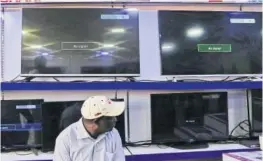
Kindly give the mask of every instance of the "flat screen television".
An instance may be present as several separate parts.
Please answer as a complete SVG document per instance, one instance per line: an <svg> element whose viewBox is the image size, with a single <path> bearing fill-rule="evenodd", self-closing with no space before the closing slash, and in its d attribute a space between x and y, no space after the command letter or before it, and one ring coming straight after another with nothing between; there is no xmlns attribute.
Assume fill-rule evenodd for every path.
<svg viewBox="0 0 263 161"><path fill-rule="evenodd" d="M45 102L42 107L42 119L43 117L42 126L43 127L42 134L42 141L43 143L42 148L42 152L53 151L55 146L55 141L60 132L73 123L77 122L81 117L81 108L84 101L68 101L64 102ZM124 114L121 115L117 117L118 120L116 124L116 128L119 132L122 139L123 143L125 142L125 126Z"/></svg>
<svg viewBox="0 0 263 161"><path fill-rule="evenodd" d="M151 95L151 103L152 125L152 138L153 142L170 142L176 145L182 145L190 143L204 143L213 141L228 140L228 114L227 109L228 105L227 100L227 92L204 92L202 93L187 93L165 94L155 94Z"/></svg>
<svg viewBox="0 0 263 161"><path fill-rule="evenodd" d="M252 89L251 92L252 103L252 107L251 116L252 116L251 121L251 125L252 125L251 129L252 135L257 134L261 134L262 132L262 89Z"/></svg>
<svg viewBox="0 0 263 161"><path fill-rule="evenodd" d="M133 11L126 9L113 9L99 8L95 9L87 8L23 8L22 13L22 25L23 29L22 36L22 41L21 76L81 76L85 75L90 76L139 76L140 72L139 51L138 11Z"/></svg>
<svg viewBox="0 0 263 161"><path fill-rule="evenodd" d="M1 100L1 150L13 150L33 148L38 148L42 146L41 138L41 134L42 128L41 124L42 120L41 111L41 107L44 100Z"/></svg>
<svg viewBox="0 0 263 161"><path fill-rule="evenodd" d="M161 58L161 75L175 75L179 76L194 75L192 76L201 75L256 75L262 73L262 12L228 12L196 11L159 11L158 15L159 19L160 48Z"/></svg>

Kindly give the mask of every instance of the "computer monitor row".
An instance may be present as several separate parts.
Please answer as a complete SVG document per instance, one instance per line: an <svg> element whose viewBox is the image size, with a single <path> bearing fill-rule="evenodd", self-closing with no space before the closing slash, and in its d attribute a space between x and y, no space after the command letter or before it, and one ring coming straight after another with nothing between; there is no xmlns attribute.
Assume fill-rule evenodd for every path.
<svg viewBox="0 0 263 161"><path fill-rule="evenodd" d="M142 39L139 40L141 27L138 21L152 21L152 19L144 16L140 16L141 12L127 9L109 9L69 8L23 8L22 15L22 24L21 75L32 75L90 75L101 76L105 75L130 76L139 76L141 67L140 60L140 46ZM158 11L157 18L159 22L155 24L159 30L156 42L159 42L159 50L161 61L161 75L191 75L258 74L262 74L262 12L234 12L190 11ZM150 37L148 42L152 41Z"/></svg>
<svg viewBox="0 0 263 161"><path fill-rule="evenodd" d="M229 134L232 129L228 129L228 96L227 92L196 92L194 93L182 93L160 94L151 94L151 101L152 139L153 143L167 142L171 142L180 144L196 142L203 142L229 140ZM80 109L82 105L83 101L58 102L43 102L43 100L1 100L1 131L2 149L20 149L38 147L42 147L42 151L53 151L56 138L61 131L71 124L77 121L81 118ZM262 132L262 89L258 90L252 90L251 132ZM119 132L124 144L125 142L125 120L124 113L117 118L116 128ZM136 118L130 117L131 120Z"/></svg>
<svg viewBox="0 0 263 161"><path fill-rule="evenodd" d="M60 132L71 124L78 121L81 117L81 113L80 111L83 101L49 102L45 102L42 100L1 100L1 150L12 150L36 148L42 148L43 151L53 151L55 144L55 140ZM124 114L117 117L118 122L116 123L116 127L120 134L121 138L124 144L125 139L124 118Z"/></svg>

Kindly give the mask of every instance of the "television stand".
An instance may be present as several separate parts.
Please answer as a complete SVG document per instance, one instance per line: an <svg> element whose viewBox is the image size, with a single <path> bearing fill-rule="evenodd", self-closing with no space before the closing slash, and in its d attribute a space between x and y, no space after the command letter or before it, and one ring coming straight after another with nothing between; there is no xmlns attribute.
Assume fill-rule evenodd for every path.
<svg viewBox="0 0 263 161"><path fill-rule="evenodd" d="M35 148L31 148L31 150L35 156L38 156L38 150Z"/></svg>
<svg viewBox="0 0 263 161"><path fill-rule="evenodd" d="M240 144L250 148L259 148L260 147L259 140L260 139L251 139L249 140L242 140L241 139Z"/></svg>
<svg viewBox="0 0 263 161"><path fill-rule="evenodd" d="M32 76L29 76L25 78L24 81L26 82L30 82L37 77Z"/></svg>
<svg viewBox="0 0 263 161"><path fill-rule="evenodd" d="M137 80L133 77L126 77L127 79L127 81L131 82L135 82Z"/></svg>
<svg viewBox="0 0 263 161"><path fill-rule="evenodd" d="M169 145L170 147L183 150L190 149L205 149L209 147L208 143L185 143L187 144L179 145Z"/></svg>

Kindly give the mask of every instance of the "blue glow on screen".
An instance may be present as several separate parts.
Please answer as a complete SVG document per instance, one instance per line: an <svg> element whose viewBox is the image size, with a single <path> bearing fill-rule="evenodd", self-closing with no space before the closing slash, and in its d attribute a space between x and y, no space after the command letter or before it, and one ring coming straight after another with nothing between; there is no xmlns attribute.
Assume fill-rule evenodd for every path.
<svg viewBox="0 0 263 161"><path fill-rule="evenodd" d="M42 130L42 126L41 123L27 123L25 124L1 124L1 132L4 131L33 131L31 130L36 131Z"/></svg>

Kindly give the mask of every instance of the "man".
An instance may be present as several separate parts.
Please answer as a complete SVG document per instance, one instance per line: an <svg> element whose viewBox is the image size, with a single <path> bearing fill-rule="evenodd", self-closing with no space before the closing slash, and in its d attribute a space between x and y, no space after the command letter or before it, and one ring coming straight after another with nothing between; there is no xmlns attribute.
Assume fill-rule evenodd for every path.
<svg viewBox="0 0 263 161"><path fill-rule="evenodd" d="M54 161L125 161L125 157L120 136L118 132L114 127L116 122L116 117L122 114L125 108L124 102L114 102L104 96L94 96L87 99L83 104L81 108L81 112L82 118L77 122L69 126L64 130L60 133L56 140L54 155Z"/></svg>

